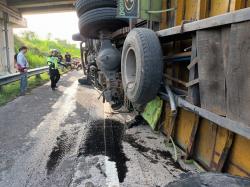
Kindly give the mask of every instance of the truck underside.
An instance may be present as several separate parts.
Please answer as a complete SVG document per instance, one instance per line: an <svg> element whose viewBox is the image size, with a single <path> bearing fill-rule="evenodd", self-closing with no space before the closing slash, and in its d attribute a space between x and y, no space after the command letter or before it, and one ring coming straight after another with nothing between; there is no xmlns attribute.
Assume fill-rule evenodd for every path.
<svg viewBox="0 0 250 187"><path fill-rule="evenodd" d="M75 35L73 39L82 41L81 51L83 64L87 80L83 79L79 82L90 82L101 91L103 101L109 102L113 110L122 111L122 110L143 112L148 103L159 96L164 102L158 127L168 139L172 138L178 146L182 153L181 158L187 160L193 159L208 171L224 172L240 176L250 177L250 117L249 113L250 99L250 67L248 63L250 58L250 8L250 1L246 0L224 1L209 0L199 1L187 0L137 1L91 0L77 0L76 7L79 18L80 35ZM117 12L121 11L121 3L129 13L138 2L139 9L137 18L124 19L121 15L117 18Z"/></svg>

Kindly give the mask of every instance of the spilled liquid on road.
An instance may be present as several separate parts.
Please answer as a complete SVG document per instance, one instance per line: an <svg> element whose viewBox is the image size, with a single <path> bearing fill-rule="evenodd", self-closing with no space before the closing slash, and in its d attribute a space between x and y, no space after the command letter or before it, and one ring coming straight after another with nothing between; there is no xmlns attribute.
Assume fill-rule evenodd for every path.
<svg viewBox="0 0 250 187"><path fill-rule="evenodd" d="M56 142L56 144L53 149L49 156L49 159L46 166L47 172L48 175L52 174L55 169L66 154L68 154L74 146L76 141L78 130L74 129L71 129L70 132L66 131L62 131L61 135L57 137Z"/></svg>
<svg viewBox="0 0 250 187"><path fill-rule="evenodd" d="M63 131L60 136L57 137L57 143L50 155L49 159L47 163L47 174L50 175L60 163L64 156L70 152L71 148L75 146L75 137L80 136L83 138L80 145L77 156L78 158L90 156L107 156L111 162L114 162L116 167L119 180L120 183L123 183L127 173L128 169L126 163L129 160L124 152L122 143L125 142L127 143L135 149L148 160L153 164L157 164L161 162L164 168L168 169L167 166L172 166L171 172L175 170L178 170L186 173L187 171L181 167L178 163L173 160L170 152L163 150L155 149L145 146L145 142L141 140L139 141L138 137L131 134L125 134L125 125L117 121L109 119L99 120L90 122L87 126L86 130L83 135L73 131L68 132ZM154 137L147 136L148 139L158 139ZM104 172L100 167L100 171L103 171L103 175L106 176L105 170ZM162 159L164 162L162 163Z"/></svg>
<svg viewBox="0 0 250 187"><path fill-rule="evenodd" d="M161 158L165 160L166 161L165 165L170 165L174 167L175 169L180 170L184 172L186 172L188 171L181 167L179 163L174 161L172 157L170 152L168 151L161 150L157 149L153 149L139 143L136 138L132 135L127 134L127 135L124 136L124 141L125 141L131 145L133 147L152 163L155 164L156 164L159 162L159 158ZM151 137L148 139L152 139Z"/></svg>
<svg viewBox="0 0 250 187"><path fill-rule="evenodd" d="M123 151L122 142L124 131L124 124L121 124L120 122L109 119L104 120L100 120L92 122L91 123L85 139L80 148L78 156L89 156L104 155L109 157L109 160L115 162L118 174L119 182L123 182L126 176L126 174L128 170L126 165L126 161L128 161L128 159Z"/></svg>

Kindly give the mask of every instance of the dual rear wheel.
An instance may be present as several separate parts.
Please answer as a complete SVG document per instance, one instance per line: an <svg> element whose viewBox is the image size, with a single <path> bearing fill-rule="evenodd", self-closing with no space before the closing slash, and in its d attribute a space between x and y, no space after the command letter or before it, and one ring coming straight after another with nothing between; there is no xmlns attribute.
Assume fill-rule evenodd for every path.
<svg viewBox="0 0 250 187"><path fill-rule="evenodd" d="M116 0L78 0L75 5L78 17L79 17L79 29L81 34L85 37L93 39L97 39L102 38L103 34L108 35L121 28L128 26L128 21L129 20L116 18L116 10L117 4Z"/></svg>
<svg viewBox="0 0 250 187"><path fill-rule="evenodd" d="M161 46L158 38L155 32L149 29L143 28L136 28L131 31L126 38L123 46L121 64L121 69L123 88L126 95L131 102L140 105L144 105L156 97L161 83L163 72L163 64ZM100 39L103 35L107 36L119 29L128 26L128 20L122 19L116 17L116 0L77 0L76 5L77 13L79 17L79 26L80 32L85 38Z"/></svg>

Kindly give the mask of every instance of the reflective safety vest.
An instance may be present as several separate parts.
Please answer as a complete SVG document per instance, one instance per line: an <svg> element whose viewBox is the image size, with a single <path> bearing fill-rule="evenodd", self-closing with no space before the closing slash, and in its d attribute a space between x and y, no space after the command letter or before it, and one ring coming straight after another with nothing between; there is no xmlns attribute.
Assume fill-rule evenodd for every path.
<svg viewBox="0 0 250 187"><path fill-rule="evenodd" d="M47 58L47 62L50 68L53 69L58 69L58 58L56 57L51 56Z"/></svg>

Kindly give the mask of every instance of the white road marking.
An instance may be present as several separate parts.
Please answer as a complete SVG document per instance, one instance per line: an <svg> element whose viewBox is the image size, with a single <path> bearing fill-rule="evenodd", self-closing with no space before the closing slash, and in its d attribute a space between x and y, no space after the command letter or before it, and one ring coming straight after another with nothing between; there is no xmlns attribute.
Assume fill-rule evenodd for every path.
<svg viewBox="0 0 250 187"><path fill-rule="evenodd" d="M116 163L114 162L109 161L109 158L107 157L105 157L105 172L107 177L106 180L106 185L109 187L119 187L119 181L116 165Z"/></svg>
<svg viewBox="0 0 250 187"><path fill-rule="evenodd" d="M116 163L114 162L109 161L109 158L106 156L105 157L105 172L107 177L106 180L106 185L109 187L118 187L120 186L119 181L118 174L116 166ZM106 153L106 137L105 130L106 126L105 121L106 123L105 119L107 118L106 114L105 116L106 110L111 110L110 106L109 108L105 107L105 104L103 104L104 110L103 109L104 115L103 113L104 119L104 137L105 151L105 155L108 155Z"/></svg>

